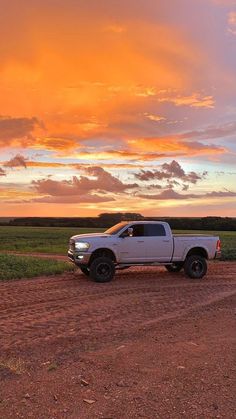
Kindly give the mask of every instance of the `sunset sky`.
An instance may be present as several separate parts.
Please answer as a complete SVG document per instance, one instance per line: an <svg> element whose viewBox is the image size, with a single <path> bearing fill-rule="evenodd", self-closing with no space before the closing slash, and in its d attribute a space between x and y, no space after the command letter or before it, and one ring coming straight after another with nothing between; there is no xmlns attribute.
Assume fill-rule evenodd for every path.
<svg viewBox="0 0 236 419"><path fill-rule="evenodd" d="M103 212L132 211L151 216L203 216L207 215L236 216L236 0L7 0L0 0L0 216L79 216L96 215Z"/></svg>

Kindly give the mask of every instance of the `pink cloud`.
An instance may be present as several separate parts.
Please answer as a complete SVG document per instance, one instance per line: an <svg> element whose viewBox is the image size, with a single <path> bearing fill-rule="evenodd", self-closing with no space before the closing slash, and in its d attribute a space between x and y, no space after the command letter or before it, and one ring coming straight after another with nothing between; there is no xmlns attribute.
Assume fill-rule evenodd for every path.
<svg viewBox="0 0 236 419"><path fill-rule="evenodd" d="M182 194L175 191L171 188L165 190L158 194L139 194L138 197L143 199L158 200L181 200L196 199L203 198L207 199L212 198L227 197L231 198L232 197L236 197L236 192L230 191L214 191L209 193L203 194Z"/></svg>
<svg viewBox="0 0 236 419"><path fill-rule="evenodd" d="M32 181L32 188L39 194L44 196L33 199L34 202L76 203L77 202L104 202L113 201L114 199L111 194L109 197L108 192L114 194L125 192L127 190L138 187L137 183L129 184L123 183L123 182L100 167L96 166L92 167L88 167L84 168L84 172L88 174L89 177L85 176L78 177L74 175L72 179L59 181L48 178L41 179Z"/></svg>

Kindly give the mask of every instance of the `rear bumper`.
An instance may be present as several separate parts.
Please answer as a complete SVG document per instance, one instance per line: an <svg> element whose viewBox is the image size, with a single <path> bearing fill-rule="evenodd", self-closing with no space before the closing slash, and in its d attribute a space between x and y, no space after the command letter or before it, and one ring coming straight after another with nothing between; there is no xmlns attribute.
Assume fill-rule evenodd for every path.
<svg viewBox="0 0 236 419"><path fill-rule="evenodd" d="M91 255L91 253L85 252L73 252L69 250L67 255L70 261L76 264L77 265L88 265Z"/></svg>
<svg viewBox="0 0 236 419"><path fill-rule="evenodd" d="M214 260L215 259L220 259L222 255L221 251L216 251L215 256Z"/></svg>

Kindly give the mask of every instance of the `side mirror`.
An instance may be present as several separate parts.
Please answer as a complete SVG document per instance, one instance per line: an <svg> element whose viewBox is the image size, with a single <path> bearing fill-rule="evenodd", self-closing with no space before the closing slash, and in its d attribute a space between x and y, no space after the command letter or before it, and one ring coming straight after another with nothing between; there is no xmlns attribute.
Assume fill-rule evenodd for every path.
<svg viewBox="0 0 236 419"><path fill-rule="evenodd" d="M124 231L120 236L121 238L132 237L133 235L133 229L134 228L130 227Z"/></svg>
<svg viewBox="0 0 236 419"><path fill-rule="evenodd" d="M133 229L134 228L130 227L128 229L128 236L131 237L133 236Z"/></svg>

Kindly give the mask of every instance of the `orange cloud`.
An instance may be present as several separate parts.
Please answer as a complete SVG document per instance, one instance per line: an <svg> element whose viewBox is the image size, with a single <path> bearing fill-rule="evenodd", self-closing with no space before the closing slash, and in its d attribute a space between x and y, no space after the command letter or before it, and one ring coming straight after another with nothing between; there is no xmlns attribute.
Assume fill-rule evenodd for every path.
<svg viewBox="0 0 236 419"><path fill-rule="evenodd" d="M215 102L213 96L202 96L198 93L193 93L192 95L188 96L183 96L179 95L175 96L168 96L161 98L158 99L159 102L169 102L174 104L177 106L188 106L196 108L214 108Z"/></svg>
<svg viewBox="0 0 236 419"><path fill-rule="evenodd" d="M34 142L31 146L31 148L36 149L40 149L58 151L63 153L64 152L73 151L78 148L80 147L80 146L79 142L75 139L69 138L47 137L37 137Z"/></svg>
<svg viewBox="0 0 236 419"><path fill-rule="evenodd" d="M118 34L120 34L126 32L127 29L123 26L118 24L112 24L110 25L105 27L104 30L105 31L112 32Z"/></svg>
<svg viewBox="0 0 236 419"><path fill-rule="evenodd" d="M165 121L166 119L165 117L157 115L146 113L144 113L144 116L152 121L157 122Z"/></svg>
<svg viewBox="0 0 236 419"><path fill-rule="evenodd" d="M184 157L185 162L202 165L217 158L217 164L234 164L235 106L235 58L232 53L232 38L226 30L226 23L232 36L235 30L234 0L189 1L133 0L107 1L43 1L11 0L4 5L4 12L0 17L0 115L5 115L0 118L0 146L2 157L1 182L4 183L6 170L11 199L18 201L21 194L23 200L38 199L33 211L46 211L47 204L55 213L55 205L68 205L73 215L82 205L83 211L99 211L98 207L112 210L115 202L106 199L116 199L117 208L125 209L129 205L147 210L150 200L134 198L123 188L128 185L136 169L155 172L157 162L166 158L166 165L178 157ZM121 180L110 174L86 172L86 166L103 167L121 174ZM82 178L78 174L77 181L66 178L79 169L84 170ZM13 185L16 172L8 167L24 168L26 162L28 170L17 170L18 187ZM53 187L60 192L67 191L68 195L51 195ZM209 192L215 189L212 179L205 187ZM51 171L55 177L54 183L47 182ZM100 192L102 184L111 188L105 193ZM197 169L187 168L184 173L198 173ZM31 179L35 179L34 190L29 191ZM33 157L35 149L42 151L41 156ZM209 31L209 21L213 15L214 23ZM114 198L111 185L119 196ZM226 6L219 10L216 3ZM165 205L165 200L159 200L159 205ZM21 161L17 156L24 156L25 161ZM218 121L227 121L219 127ZM173 198L169 203L175 206ZM173 184L178 189L182 185Z"/></svg>
<svg viewBox="0 0 236 419"><path fill-rule="evenodd" d="M236 11L231 11L228 16L228 30L232 35L236 35Z"/></svg>
<svg viewBox="0 0 236 419"><path fill-rule="evenodd" d="M219 146L204 144L198 141L189 141L182 139L182 134L174 136L155 138L148 138L132 140L128 140L128 145L129 143L131 149L136 149L139 156L143 157L143 160L151 159L151 155L153 155L153 161L155 158L155 154L150 151L154 150L158 150L160 154L171 157L172 156L193 156L222 154L227 151L225 147ZM142 153L145 149L146 153ZM149 149L150 153L147 153Z"/></svg>

